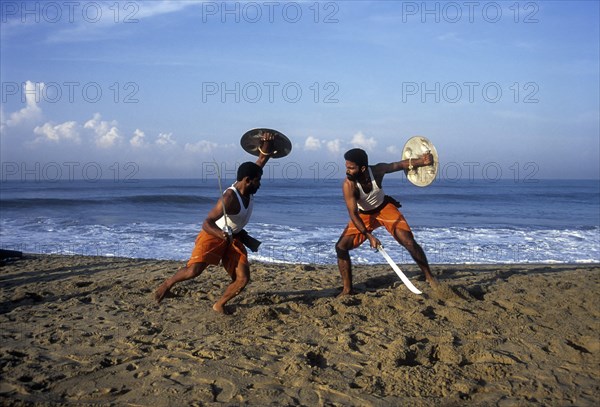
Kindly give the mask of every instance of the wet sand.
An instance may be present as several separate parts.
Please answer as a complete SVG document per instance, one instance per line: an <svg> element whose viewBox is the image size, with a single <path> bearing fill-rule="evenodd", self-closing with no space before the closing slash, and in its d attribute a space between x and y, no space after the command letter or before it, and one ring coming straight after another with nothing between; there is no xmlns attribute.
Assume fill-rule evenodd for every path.
<svg viewBox="0 0 600 407"><path fill-rule="evenodd" d="M152 297L157 286L181 266L181 262L109 258L30 255L0 267L0 397L4 405L149 405L356 406L566 405L591 406L600 402L600 265L439 265L432 267L443 286L437 292L428 287L413 264L402 268L424 293L420 296L411 294L387 265L355 266L355 295L336 299L342 283L335 266L252 264L252 282L242 294L229 303L230 316L219 315L210 308L228 284L228 276L221 267L208 268L199 278L177 285L159 306Z"/></svg>

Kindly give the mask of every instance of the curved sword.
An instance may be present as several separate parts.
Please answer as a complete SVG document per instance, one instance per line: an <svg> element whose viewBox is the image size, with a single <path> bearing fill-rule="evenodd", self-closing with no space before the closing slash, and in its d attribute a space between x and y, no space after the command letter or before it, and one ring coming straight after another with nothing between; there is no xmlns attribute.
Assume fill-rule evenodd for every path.
<svg viewBox="0 0 600 407"><path fill-rule="evenodd" d="M382 255L393 269L400 278L404 284L408 287L410 291L416 294L422 294L422 292L417 289L408 278L400 269L386 252L381 244L376 248Z"/></svg>
<svg viewBox="0 0 600 407"><path fill-rule="evenodd" d="M217 171L219 189L221 194L222 205L224 221L225 223L223 229L224 232L231 238L232 234L232 230L229 226L228 223L228 219L226 211L224 199L223 194L224 192L222 186L221 179L220 168L213 156L213 162L215 163Z"/></svg>

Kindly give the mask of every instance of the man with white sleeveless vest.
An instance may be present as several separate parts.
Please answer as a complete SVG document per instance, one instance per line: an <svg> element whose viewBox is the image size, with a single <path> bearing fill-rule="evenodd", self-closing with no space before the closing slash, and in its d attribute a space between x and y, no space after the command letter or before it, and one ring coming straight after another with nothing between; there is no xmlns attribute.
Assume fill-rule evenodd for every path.
<svg viewBox="0 0 600 407"><path fill-rule="evenodd" d="M404 217L398 209L400 204L391 197L386 196L381 186L385 174L415 167L427 166L432 164L433 158L431 154L425 154L417 159L413 159L390 163L380 163L372 166L368 166L368 155L364 150L356 148L346 152L344 156L346 163L346 178L343 183L342 189L350 220L335 246L339 270L343 281L343 288L340 295L352 294L352 266L349 251L359 246L368 239L372 248L376 249L381 243L371 232L379 227L384 226L397 242L406 248L425 275L427 282L433 286L438 283L431 273L426 256L422 248L415 240L411 230Z"/></svg>
<svg viewBox="0 0 600 407"><path fill-rule="evenodd" d="M202 228L196 239L195 246L186 267L182 267L171 277L165 280L157 289L155 293L156 300L160 303L176 283L197 277L205 270L208 265L217 265L220 261L232 280L221 297L213 306L214 310L221 313L226 313L225 304L243 290L250 280L250 272L246 249L243 243L248 236L243 229L250 219L253 207L253 195L258 191L263 172L263 168L269 159L273 146L274 135L265 132L261 138L260 154L256 162L245 162L238 167L236 181L233 185L225 190L222 197L211 210L204 221Z"/></svg>

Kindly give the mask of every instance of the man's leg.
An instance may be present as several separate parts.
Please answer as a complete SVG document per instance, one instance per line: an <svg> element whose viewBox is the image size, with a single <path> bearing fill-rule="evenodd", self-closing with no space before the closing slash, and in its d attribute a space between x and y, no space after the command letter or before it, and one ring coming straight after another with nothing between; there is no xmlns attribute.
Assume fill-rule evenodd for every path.
<svg viewBox="0 0 600 407"><path fill-rule="evenodd" d="M155 298L159 304L165 296L176 283L194 278L200 275L207 266L207 263L202 262L200 263L193 263L192 265L180 268L173 276L165 280L157 289L155 293Z"/></svg>
<svg viewBox="0 0 600 407"><path fill-rule="evenodd" d="M437 281L431 273L426 255L420 245L416 241L411 231L396 229L394 232L394 237L398 243L400 243L410 254L424 274L427 282L432 286L438 285Z"/></svg>
<svg viewBox="0 0 600 407"><path fill-rule="evenodd" d="M249 283L250 279L250 271L248 263L239 263L235 271L235 275L232 276L232 282L226 289L224 293L220 299L213 305L213 309L218 312L225 314L224 305L230 300L239 294L245 287Z"/></svg>
<svg viewBox="0 0 600 407"><path fill-rule="evenodd" d="M349 251L353 249L353 244L354 236L350 235L342 235L336 244L335 248L336 250L338 267L342 278L343 288L339 296L349 295L353 293L352 286L352 266Z"/></svg>

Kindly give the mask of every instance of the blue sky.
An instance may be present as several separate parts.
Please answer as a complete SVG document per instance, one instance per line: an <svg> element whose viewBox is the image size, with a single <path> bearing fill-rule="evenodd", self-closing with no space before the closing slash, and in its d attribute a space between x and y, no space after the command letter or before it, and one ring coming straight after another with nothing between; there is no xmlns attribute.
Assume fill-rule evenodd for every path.
<svg viewBox="0 0 600 407"><path fill-rule="evenodd" d="M252 127L270 127L280 130L294 142L293 154L271 165L272 177L343 177L343 151L356 146L367 149L372 162L399 160L403 145L410 136L423 135L434 141L441 158L440 175L445 178L507 178L519 181L541 178L599 178L600 130L599 1L420 2L404 1L286 2L116 1L5 1L1 3L1 142L2 179L106 177L207 177L213 157L228 171L251 157L238 146L241 135Z"/></svg>

